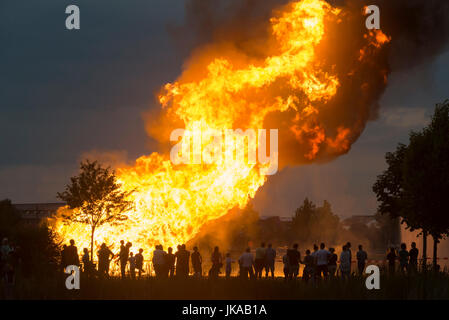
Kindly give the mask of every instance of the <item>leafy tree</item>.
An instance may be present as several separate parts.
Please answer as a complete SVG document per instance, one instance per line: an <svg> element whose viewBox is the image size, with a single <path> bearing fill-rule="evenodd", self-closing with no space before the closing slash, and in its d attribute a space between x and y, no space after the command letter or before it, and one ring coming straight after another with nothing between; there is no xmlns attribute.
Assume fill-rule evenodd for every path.
<svg viewBox="0 0 449 320"><path fill-rule="evenodd" d="M379 175L373 189L379 202L379 212L396 217L401 217L403 222L412 230L421 229L423 236L423 259L427 257L426 243L427 233L434 238L434 266L436 266L437 246L439 240L449 233L448 203L446 199L449 191L449 100L437 105L430 124L421 131L417 132L411 132L408 146L399 144L394 153L387 153L386 157L388 168L383 174Z"/></svg>
<svg viewBox="0 0 449 320"><path fill-rule="evenodd" d="M333 213L329 201L324 200L322 207L318 207L306 197L302 205L296 210L291 222L292 230L298 239L304 242L311 241L329 241L333 242L335 241L340 228L340 221L338 216Z"/></svg>
<svg viewBox="0 0 449 320"><path fill-rule="evenodd" d="M45 223L35 224L29 224L23 223L19 212L12 204L9 199L0 201L0 238L7 237L15 248L16 254L13 263L17 263L17 271L21 277L36 276L40 278L45 277L53 277L54 273L57 269L57 264L60 253L60 249L54 233Z"/></svg>
<svg viewBox="0 0 449 320"><path fill-rule="evenodd" d="M317 240L322 239L326 241L335 242L336 238L339 228L340 224L340 220L338 216L333 213L330 203L324 199L322 208L317 206L315 216L316 221L314 227L312 230Z"/></svg>
<svg viewBox="0 0 449 320"><path fill-rule="evenodd" d="M315 204L306 197L303 202L302 206L296 209L295 214L292 219L292 228L297 235L300 240L305 241L309 240L311 233L311 227L313 223L315 214L316 208Z"/></svg>
<svg viewBox="0 0 449 320"><path fill-rule="evenodd" d="M403 173L404 181L403 185L405 202L404 208L409 211L412 218L412 224L417 224L423 227L432 237L434 241L433 260L434 268L437 263L437 245L442 238L449 233L449 222L447 197L449 190L449 100L436 106L434 114L429 125L419 132L412 132L410 138L410 142L405 155Z"/></svg>
<svg viewBox="0 0 449 320"><path fill-rule="evenodd" d="M381 214L380 212L375 213L376 226L379 230L378 234L378 238L373 241L373 247L378 249L383 250L387 247L392 243L398 243L400 240L400 235L398 231L400 230L400 217L393 217L390 215Z"/></svg>
<svg viewBox="0 0 449 320"><path fill-rule="evenodd" d="M133 203L127 200L132 192L123 192L117 180L115 174L109 167L103 168L97 161L91 162L87 160L81 163L79 175L71 178L71 183L67 185L64 192L57 194L58 198L66 202L71 210L69 214L64 216L67 222L76 222L90 225L91 229L91 260L93 260L94 233L97 228L107 223L113 224L117 224L129 217L122 213L128 211Z"/></svg>

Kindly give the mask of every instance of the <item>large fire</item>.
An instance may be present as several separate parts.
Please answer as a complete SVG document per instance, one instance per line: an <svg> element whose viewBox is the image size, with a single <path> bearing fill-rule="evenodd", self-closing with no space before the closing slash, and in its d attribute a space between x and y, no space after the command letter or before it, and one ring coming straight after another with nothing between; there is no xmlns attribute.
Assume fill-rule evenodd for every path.
<svg viewBox="0 0 449 320"><path fill-rule="evenodd" d="M321 0L303 0L290 3L274 12L270 20L268 36L264 38L264 56L248 56L226 43L218 44L219 50L204 49L204 54L197 55L198 63L193 63L176 82L166 84L158 97L164 112L161 122L167 126L157 128L160 141L167 140L175 124L181 124L186 130L203 132L213 129L247 128L262 129L267 115L274 112L293 112L294 118L288 128L298 141L309 146L303 157L312 161L323 144L342 153L349 149L351 129L343 126L337 127L335 136L327 136L324 125L317 120L320 108L333 98L339 89L340 79L325 62L317 58L316 52L325 34L328 23L338 24L342 11ZM243 208L268 178L259 172L260 164L251 164L226 157L221 162L212 164L173 165L167 152L139 157L134 166L118 168L116 172L124 190L136 190L131 197L135 205L133 210L127 213L129 218L118 226L104 225L96 230L94 243L97 247L104 242L109 245L116 244L121 240L131 241L134 248L142 248L149 253L155 244L174 246L192 239L206 222L224 215L234 207ZM90 226L73 223L65 225L61 219L56 219L54 229L65 239L75 239L80 247L90 247ZM366 32L366 44L357 54L363 59L369 50L375 50L388 40L381 32ZM204 148L209 142L208 138L200 142ZM225 153L229 154L234 152L225 145Z"/></svg>

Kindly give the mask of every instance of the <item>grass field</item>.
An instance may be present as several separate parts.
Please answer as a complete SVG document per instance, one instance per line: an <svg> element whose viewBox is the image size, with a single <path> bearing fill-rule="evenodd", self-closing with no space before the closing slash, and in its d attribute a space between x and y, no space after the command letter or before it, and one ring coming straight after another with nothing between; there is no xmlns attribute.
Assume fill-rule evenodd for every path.
<svg viewBox="0 0 449 320"><path fill-rule="evenodd" d="M16 299L169 299L232 299L275 299L364 299L368 300L401 299L449 299L449 274L445 273L434 274L428 273L411 277L399 275L393 277L381 276L379 291L366 289L364 278L354 277L347 281L337 279L306 284L300 280L285 282L282 278L255 280L243 280L238 278L210 280L206 279L163 279L147 278L139 280L124 280L113 278L106 280L93 279L88 281L82 278L80 290L67 290L64 285L65 277L16 281L14 291L10 297ZM5 298L3 289L1 298Z"/></svg>

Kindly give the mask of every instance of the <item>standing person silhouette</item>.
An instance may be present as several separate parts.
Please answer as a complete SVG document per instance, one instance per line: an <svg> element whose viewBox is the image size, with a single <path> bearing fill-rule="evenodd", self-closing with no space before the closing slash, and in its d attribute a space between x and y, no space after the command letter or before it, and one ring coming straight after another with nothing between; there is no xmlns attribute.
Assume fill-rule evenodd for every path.
<svg viewBox="0 0 449 320"><path fill-rule="evenodd" d="M80 266L80 262L78 253L77 248L75 245L75 241L72 239L70 240L70 244L66 249L66 260L67 265L74 265L79 267Z"/></svg>
<svg viewBox="0 0 449 320"><path fill-rule="evenodd" d="M305 253L305 257L304 258L303 263L305 266L303 272L302 280L306 282L308 282L311 277L313 276L314 272L313 273L314 263L313 258L309 249L307 249Z"/></svg>
<svg viewBox="0 0 449 320"><path fill-rule="evenodd" d="M260 247L257 248L255 254L255 264L256 278L262 278L262 273L264 266L265 268L266 254L265 244L266 243L262 242Z"/></svg>
<svg viewBox="0 0 449 320"><path fill-rule="evenodd" d="M350 264L349 267L349 274L351 274L352 262L352 258L351 243L349 242L347 242L346 246L349 253Z"/></svg>
<svg viewBox="0 0 449 320"><path fill-rule="evenodd" d="M390 249L390 251L387 255L388 264L389 268L388 267L390 275L393 275L395 272L395 262L397 258L397 257L394 246L393 248L392 246Z"/></svg>
<svg viewBox="0 0 449 320"><path fill-rule="evenodd" d="M229 252L227 253L226 254L225 265L226 279L229 279L231 275L232 271L232 263L234 262L231 257Z"/></svg>
<svg viewBox="0 0 449 320"><path fill-rule="evenodd" d="M165 277L166 273L167 275L166 268L166 260L165 253L163 249L162 245L156 245L153 254L152 262L156 277L159 278Z"/></svg>
<svg viewBox="0 0 449 320"><path fill-rule="evenodd" d="M336 273L337 267L337 263L338 257L336 253L335 255L335 249L333 248L329 248L330 254L328 264L328 268L329 274L331 278L334 278Z"/></svg>
<svg viewBox="0 0 449 320"><path fill-rule="evenodd" d="M340 255L340 264L341 278L344 279L349 279L351 272L351 254L349 249L346 244L345 246L344 244L343 249L343 250Z"/></svg>
<svg viewBox="0 0 449 320"><path fill-rule="evenodd" d="M114 257L114 255L112 251L107 247L105 243L102 243L101 247L97 253L98 259L98 269L100 277L106 276L107 278L109 275L109 270L110 262Z"/></svg>
<svg viewBox="0 0 449 320"><path fill-rule="evenodd" d="M83 270L85 274L86 274L89 278L92 272L92 267L89 254L89 250L86 248L84 248L83 251L82 261L83 263Z"/></svg>
<svg viewBox="0 0 449 320"><path fill-rule="evenodd" d="M287 252L289 263L289 278L292 279L296 279L299 273L299 265L301 261L301 258L300 253L298 250L298 244L295 243L292 248L287 250Z"/></svg>
<svg viewBox="0 0 449 320"><path fill-rule="evenodd" d="M180 246L178 246L178 250L176 253L176 275L181 278L187 278L189 275L189 264L190 252L186 250L186 246L187 245L183 244Z"/></svg>
<svg viewBox="0 0 449 320"><path fill-rule="evenodd" d="M328 271L328 261L330 256L330 252L326 250L325 249L325 244L321 242L320 246L320 250L319 250L315 253L316 263L316 268L317 276L316 274L317 279L321 279L321 272L323 275L324 279L327 279Z"/></svg>
<svg viewBox="0 0 449 320"><path fill-rule="evenodd" d="M193 249L194 252L191 255L191 259L192 267L194 272L194 276L198 278L202 276L202 259L201 255L198 250L198 248L196 245Z"/></svg>
<svg viewBox="0 0 449 320"><path fill-rule="evenodd" d="M400 265L400 269L402 273L404 273L408 270L409 260L409 253L406 249L406 245L407 244L403 243L401 245L401 249L398 253L398 256Z"/></svg>
<svg viewBox="0 0 449 320"><path fill-rule="evenodd" d="M130 274L132 280L133 278L133 281L136 277L135 268L136 270L136 259L133 254L133 252L130 252L128 260L129 260L130 270Z"/></svg>
<svg viewBox="0 0 449 320"><path fill-rule="evenodd" d="M211 268L209 272L209 276L212 278L218 278L222 264L222 257L218 246L216 246L211 256L212 267Z"/></svg>
<svg viewBox="0 0 449 320"><path fill-rule="evenodd" d="M410 266L410 270L412 273L416 273L418 269L418 259L419 251L416 247L416 243L414 242L411 243L411 248L409 252L409 256L410 260L409 259Z"/></svg>
<svg viewBox="0 0 449 320"><path fill-rule="evenodd" d="M248 279L248 273L251 279L255 278L254 277L253 267L254 263L254 259L253 255L250 251L250 248L247 248L244 253L243 253L239 259L239 262L241 266L241 272L240 276L244 279Z"/></svg>
<svg viewBox="0 0 449 320"><path fill-rule="evenodd" d="M173 249L172 247L168 247L168 252L166 256L167 272L167 276L171 277L170 278L174 277L175 273L175 262L176 258L174 254L173 253Z"/></svg>
<svg viewBox="0 0 449 320"><path fill-rule="evenodd" d="M122 279L125 279L126 275L126 266L128 261L129 255L129 251L132 246L133 245L129 242L126 243L126 245L124 245L124 241L122 239L121 244L119 256L121 272L121 275Z"/></svg>
<svg viewBox="0 0 449 320"><path fill-rule="evenodd" d="M359 245L358 247L359 249L357 253L356 254L358 270L358 273L360 276L363 275L364 269L365 269L366 261L368 258L366 251L364 251L362 245Z"/></svg>
<svg viewBox="0 0 449 320"><path fill-rule="evenodd" d="M182 275L182 262L180 264L180 258L181 260L183 259L179 257L182 255L181 250L182 252L182 248L181 245L177 245L177 250L175 254L174 254L176 262L176 268L175 266L176 274L177 278L178 276Z"/></svg>
<svg viewBox="0 0 449 320"><path fill-rule="evenodd" d="M289 259L287 253L285 253L282 258L283 266L284 277L284 281L287 281L289 279L290 271L290 266ZM309 252L310 254L310 251Z"/></svg>
<svg viewBox="0 0 449 320"><path fill-rule="evenodd" d="M138 253L135 256L136 269L138 270L138 277L140 280L142 272L144 272L143 267L144 258L142 252L143 254L143 250L144 249L140 248Z"/></svg>
<svg viewBox="0 0 449 320"><path fill-rule="evenodd" d="M274 280L275 262L276 254L276 250L272 248L272 244L270 243L269 243L265 253L266 258L265 262L265 266L266 276L268 278L269 271L271 271L271 276Z"/></svg>

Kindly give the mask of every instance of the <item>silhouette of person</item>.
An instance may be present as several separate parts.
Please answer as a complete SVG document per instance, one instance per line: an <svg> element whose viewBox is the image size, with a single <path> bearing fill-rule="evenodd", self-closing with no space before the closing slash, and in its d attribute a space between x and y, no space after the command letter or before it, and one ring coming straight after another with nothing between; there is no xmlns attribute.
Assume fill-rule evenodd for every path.
<svg viewBox="0 0 449 320"><path fill-rule="evenodd" d="M401 249L398 253L398 256L400 265L400 269L402 273L405 273L407 271L409 262L409 253L406 249L406 244L404 243L402 243L400 247L401 247Z"/></svg>
<svg viewBox="0 0 449 320"><path fill-rule="evenodd" d="M67 261L67 245L64 244L61 251L61 266L63 273L65 269L68 266Z"/></svg>
<svg viewBox="0 0 449 320"><path fill-rule="evenodd" d="M299 265L301 261L301 258L300 253L298 250L298 244L295 243L292 248L287 250L288 259L290 264L289 267L289 278L292 279L292 278L296 279L299 273Z"/></svg>
<svg viewBox="0 0 449 320"><path fill-rule="evenodd" d="M161 278L165 276L167 273L165 272L166 268L166 260L165 256L166 254L163 250L163 249L162 245L156 245L153 254L153 260L152 258L153 265L154 271L155 269L155 274L157 278Z"/></svg>
<svg viewBox="0 0 449 320"><path fill-rule="evenodd" d="M397 258L397 256L394 247L392 247L391 246L390 251L387 255L389 273L392 275L395 273L395 262Z"/></svg>
<svg viewBox="0 0 449 320"><path fill-rule="evenodd" d="M337 263L338 257L336 253L335 255L335 249L333 248L329 248L330 254L328 264L328 269L330 277L334 279L337 268Z"/></svg>
<svg viewBox="0 0 449 320"><path fill-rule="evenodd" d="M325 249L325 244L321 242L320 246L320 250L316 251L315 256L316 260L316 264L317 278L321 278L321 274L323 274L323 276L326 280L328 273L328 261L330 256L330 252L326 250Z"/></svg>
<svg viewBox="0 0 449 320"><path fill-rule="evenodd" d="M131 279L135 279L136 277L136 271L135 273L136 267L136 259L133 254L133 252L130 252L128 260L129 260L130 268L130 273Z"/></svg>
<svg viewBox="0 0 449 320"><path fill-rule="evenodd" d="M125 245L124 240L121 240L120 243L120 252L122 252L122 250L125 250Z"/></svg>
<svg viewBox="0 0 449 320"><path fill-rule="evenodd" d="M166 256L167 272L167 276L174 277L175 271L175 262L176 258L174 254L172 253L174 248L170 247L168 248L168 252Z"/></svg>
<svg viewBox="0 0 449 320"><path fill-rule="evenodd" d="M340 267L341 275L342 279L349 279L351 272L351 254L349 249L347 245L343 245L343 250L340 255Z"/></svg>
<svg viewBox="0 0 449 320"><path fill-rule="evenodd" d="M182 249L181 245L177 245L177 250L175 254L176 265L175 270L176 268L176 276L178 276L182 275L182 262L180 264L179 260L182 253L181 254ZM182 260L182 258L180 259Z"/></svg>
<svg viewBox="0 0 449 320"><path fill-rule="evenodd" d="M256 249L255 256L255 264L254 262L256 274L256 278L262 278L262 273L264 266L265 268L266 254L265 244L266 243L262 242L260 247Z"/></svg>
<svg viewBox="0 0 449 320"><path fill-rule="evenodd" d="M358 274L362 276L366 265L366 261L368 258L366 251L363 250L363 246L359 244L358 249L359 249L357 253L356 254L358 270Z"/></svg>
<svg viewBox="0 0 449 320"><path fill-rule="evenodd" d="M142 252L143 254L143 250L144 249L140 248L138 253L135 256L135 260L136 268L138 271L138 277L140 280L142 272L144 272L143 267L144 258Z"/></svg>
<svg viewBox="0 0 449 320"><path fill-rule="evenodd" d="M216 246L211 256L211 258L212 266L209 272L209 276L212 278L217 278L220 272L220 270L222 266L222 256L219 250L219 248L220 247Z"/></svg>
<svg viewBox="0 0 449 320"><path fill-rule="evenodd" d="M119 257L120 262L121 276L123 280L126 276L126 266L128 261L129 255L130 246L131 248L132 244L129 242L127 242L125 246L123 240L121 240L121 243Z"/></svg>
<svg viewBox="0 0 449 320"><path fill-rule="evenodd" d="M308 282L311 277L312 277L314 273L313 268L314 270L314 264L313 257L309 249L307 249L305 253L306 254L304 258L303 263L305 266L303 272L302 280L306 282Z"/></svg>
<svg viewBox="0 0 449 320"><path fill-rule="evenodd" d="M186 245L182 244L180 247L179 251L177 253L176 272L179 277L183 278L187 278L189 274L189 264L190 252L186 250Z"/></svg>
<svg viewBox="0 0 449 320"><path fill-rule="evenodd" d="M285 282L289 277L290 271L290 265L287 253L285 253L282 258L283 266L284 278ZM310 251L309 252L310 254Z"/></svg>
<svg viewBox="0 0 449 320"><path fill-rule="evenodd" d="M240 276L244 279L248 279L248 274L252 280L254 277L253 266L255 262L253 255L250 251L250 248L248 247L239 259L239 262L241 266L241 272Z"/></svg>
<svg viewBox="0 0 449 320"><path fill-rule="evenodd" d="M80 264L78 252L76 245L75 247L75 242L72 238L70 241L70 245L66 248L66 253L67 265L71 265L80 266Z"/></svg>
<svg viewBox="0 0 449 320"><path fill-rule="evenodd" d="M416 247L416 243L414 242L411 243L411 248L409 252L409 256L410 270L411 272L416 273L418 269L418 259L419 251Z"/></svg>
<svg viewBox="0 0 449 320"><path fill-rule="evenodd" d="M195 246L193 249L194 251L191 256L191 260L194 273L194 276L197 277L201 277L202 273L202 259L201 255L198 250L198 247Z"/></svg>
<svg viewBox="0 0 449 320"><path fill-rule="evenodd" d="M89 251L87 248L84 248L83 251L82 261L83 265L83 269L87 276L89 277L91 273L92 270L91 265Z"/></svg>
<svg viewBox="0 0 449 320"><path fill-rule="evenodd" d="M226 279L229 279L231 275L232 271L232 263L234 262L231 257L230 252L226 253L225 266Z"/></svg>
<svg viewBox="0 0 449 320"><path fill-rule="evenodd" d="M97 253L98 259L98 270L101 278L103 276L109 277L109 270L110 262L114 257L114 255L112 251L107 247L105 243L102 243L100 249Z"/></svg>
<svg viewBox="0 0 449 320"><path fill-rule="evenodd" d="M351 243L349 242L347 242L346 246L349 253L350 262L349 269L349 274L351 274L352 262L352 258Z"/></svg>
<svg viewBox="0 0 449 320"><path fill-rule="evenodd" d="M265 261L265 266L266 276L267 278L270 270L271 272L271 277L274 278L275 265L276 251L276 250L272 248L272 244L270 243L269 243L265 253L266 260Z"/></svg>

